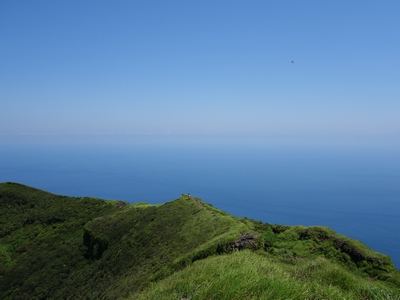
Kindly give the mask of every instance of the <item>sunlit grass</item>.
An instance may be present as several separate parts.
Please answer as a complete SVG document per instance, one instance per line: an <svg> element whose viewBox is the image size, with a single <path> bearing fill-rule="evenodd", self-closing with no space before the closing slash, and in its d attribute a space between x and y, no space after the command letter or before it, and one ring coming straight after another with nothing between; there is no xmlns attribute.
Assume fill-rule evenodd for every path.
<svg viewBox="0 0 400 300"><path fill-rule="evenodd" d="M144 202L131 204L115 200L107 201L89 197L69 197L57 195L15 183L2 183L0 189L0 299L119 299L127 297L145 299L372 299L399 299L400 275L388 256L376 252L359 242L337 234L329 228L321 227L288 226L265 224L259 221L232 216L192 196L184 195L173 201L157 205L151 205ZM250 236L252 244L236 246L240 236Z"/></svg>
<svg viewBox="0 0 400 300"><path fill-rule="evenodd" d="M371 282L366 279L357 276L337 265L331 263L327 260L322 258L293 265L277 263L265 256L261 256L248 250L227 255L217 256L205 260L197 261L192 265L183 270L156 284L139 296L135 295L130 299L274 299L400 299L400 293L393 290L379 282Z"/></svg>

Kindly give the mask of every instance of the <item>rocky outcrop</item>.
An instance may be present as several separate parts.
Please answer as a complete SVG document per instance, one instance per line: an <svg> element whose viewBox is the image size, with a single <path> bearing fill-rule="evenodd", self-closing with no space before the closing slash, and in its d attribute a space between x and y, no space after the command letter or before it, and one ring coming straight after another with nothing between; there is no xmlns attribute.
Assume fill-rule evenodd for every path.
<svg viewBox="0 0 400 300"><path fill-rule="evenodd" d="M123 208L127 206L127 203L123 201L118 201L113 205L120 208Z"/></svg>
<svg viewBox="0 0 400 300"><path fill-rule="evenodd" d="M253 235L248 233L242 233L242 237L241 235L238 240L237 240L229 246L233 250L242 250L248 247L249 246L253 246L251 247L256 248L257 246L256 240L256 236Z"/></svg>

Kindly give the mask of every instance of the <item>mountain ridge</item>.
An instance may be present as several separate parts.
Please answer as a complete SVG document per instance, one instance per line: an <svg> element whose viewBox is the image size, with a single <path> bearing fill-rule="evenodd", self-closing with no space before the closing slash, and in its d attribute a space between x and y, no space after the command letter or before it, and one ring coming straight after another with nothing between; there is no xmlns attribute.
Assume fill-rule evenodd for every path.
<svg viewBox="0 0 400 300"><path fill-rule="evenodd" d="M57 195L16 183L0 183L0 299L123 299L131 297L152 297L151 293L166 282L191 268L218 259L227 261L226 266L241 253L247 258L262 259L262 264L271 263L299 270L318 262L352 278L366 295L365 299L380 299L367 294L377 287L394 299L399 299L400 275L388 256L378 253L359 242L340 235L325 227L287 226L263 223L259 221L232 216L195 197L185 194L175 200L154 206L144 202L129 204L123 201L105 200L87 197L70 197ZM165 294L165 288L153 297L169 299L175 297L201 299L206 290L198 289L192 293L185 292L177 296L173 292ZM295 276L292 281L287 279L287 286L298 284ZM267 299L265 295L258 293L254 299ZM327 288L321 285L321 293ZM338 285L339 293L345 293ZM223 274L229 274L230 270L226 270ZM202 277L202 273L192 280Z"/></svg>

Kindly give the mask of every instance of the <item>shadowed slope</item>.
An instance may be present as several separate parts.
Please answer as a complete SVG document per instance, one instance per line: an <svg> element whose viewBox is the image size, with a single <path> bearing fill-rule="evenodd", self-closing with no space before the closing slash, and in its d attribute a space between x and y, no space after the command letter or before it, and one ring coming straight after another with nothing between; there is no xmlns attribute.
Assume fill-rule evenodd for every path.
<svg viewBox="0 0 400 300"><path fill-rule="evenodd" d="M144 202L129 204L123 201L106 201L98 199L60 196L15 183L1 183L0 188L0 299L117 299L138 296L141 292L143 297L166 299L174 297L200 299L206 298L217 299L213 295L234 299L244 297L267 299L271 296L295 298L342 297L366 299L399 299L400 276L388 256L375 252L361 243L337 234L329 228L273 225L243 218L234 217L194 197L183 195L176 200L159 205L151 205ZM275 289L283 290L280 295ZM253 251L237 252L246 249Z"/></svg>
<svg viewBox="0 0 400 300"><path fill-rule="evenodd" d="M0 185L1 227L1 246L4 252L0 268L1 298L13 297L27 299L36 296L42 298L50 297L63 298L73 297L82 298L91 298L95 297L115 299L141 289L151 281L165 276L193 261L225 250L220 245L232 242L240 236L240 231L248 231L248 226L238 219L210 206L197 199L195 203L184 196L174 201L155 206L146 204L121 205L121 202L106 201L90 198L75 198L56 195L14 183L5 183Z"/></svg>

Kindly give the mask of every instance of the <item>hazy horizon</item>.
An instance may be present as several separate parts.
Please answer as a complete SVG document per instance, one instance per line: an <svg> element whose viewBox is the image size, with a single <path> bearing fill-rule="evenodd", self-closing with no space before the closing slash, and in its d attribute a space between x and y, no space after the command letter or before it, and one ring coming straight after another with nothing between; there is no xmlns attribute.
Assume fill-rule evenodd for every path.
<svg viewBox="0 0 400 300"><path fill-rule="evenodd" d="M2 1L0 8L1 65L0 74L0 135L5 135L138 134L203 134L351 136L400 136L400 67L400 45L398 37L400 30L400 1L365 1L361 3L344 1L167 1L126 1L122 2L92 1L49 2L45 1Z"/></svg>

